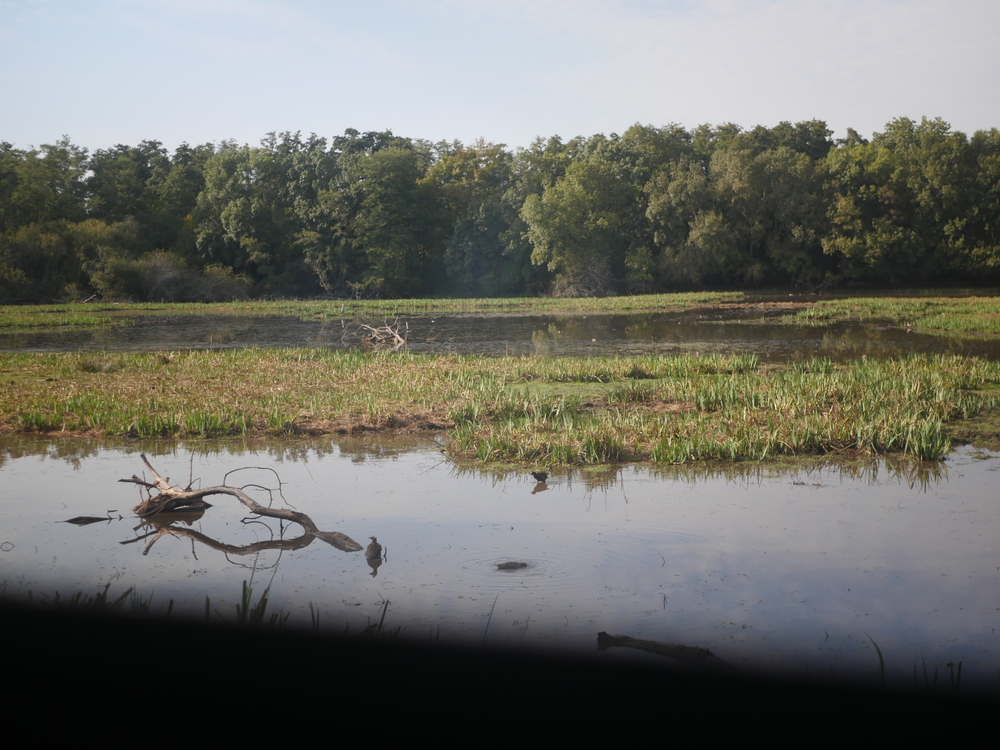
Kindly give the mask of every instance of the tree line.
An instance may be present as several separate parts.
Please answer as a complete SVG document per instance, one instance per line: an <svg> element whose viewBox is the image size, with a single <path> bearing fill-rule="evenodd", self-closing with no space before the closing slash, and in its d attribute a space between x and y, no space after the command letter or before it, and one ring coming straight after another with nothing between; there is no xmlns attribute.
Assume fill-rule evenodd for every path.
<svg viewBox="0 0 1000 750"><path fill-rule="evenodd" d="M538 139L528 148L510 150L501 144L422 141L383 132L348 131L331 139L297 133L268 134L258 146L222 144L182 145L171 153L155 140L89 153L68 140L25 150L0 142L0 303L30 303L89 299L207 301L249 297L366 297L584 295L643 293L707 287L766 286L993 284L1000 282L1000 131L978 131L970 138L940 120L897 118L868 141L852 130L840 140L819 120L745 130L732 124L694 128L634 125L621 135Z"/></svg>

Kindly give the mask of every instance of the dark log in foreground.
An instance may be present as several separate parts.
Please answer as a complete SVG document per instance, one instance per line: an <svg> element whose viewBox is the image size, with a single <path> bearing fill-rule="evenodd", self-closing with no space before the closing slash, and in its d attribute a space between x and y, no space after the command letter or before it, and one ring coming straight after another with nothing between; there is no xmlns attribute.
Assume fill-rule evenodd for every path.
<svg viewBox="0 0 1000 750"><path fill-rule="evenodd" d="M638 639L627 636L612 636L604 632L598 632L598 649L603 651L613 647L624 647L633 648L673 659L686 668L716 672L724 672L736 673L738 669L715 656L710 650L703 648Z"/></svg>
<svg viewBox="0 0 1000 750"><path fill-rule="evenodd" d="M139 455L156 481L147 482L134 475L128 479L120 479L119 482L132 483L156 492L132 509L139 517L148 518L164 513L198 509L203 509L208 506L203 498L213 495L228 495L237 499L254 514L293 522L302 526L309 535L319 538L346 552L356 552L364 548L344 533L320 531L310 517L303 513L287 509L276 509L261 505L240 488L222 485L194 490L175 487L155 471L144 454Z"/></svg>

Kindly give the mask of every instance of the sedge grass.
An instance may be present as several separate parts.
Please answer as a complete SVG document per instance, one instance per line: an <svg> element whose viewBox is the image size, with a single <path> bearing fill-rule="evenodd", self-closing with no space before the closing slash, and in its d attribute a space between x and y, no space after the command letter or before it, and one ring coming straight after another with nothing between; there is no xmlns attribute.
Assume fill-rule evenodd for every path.
<svg viewBox="0 0 1000 750"><path fill-rule="evenodd" d="M747 295L737 292L691 292L683 293L594 298L464 298L375 300L258 300L221 303L68 303L47 305L0 306L0 329L7 327L99 326L130 325L135 317L147 315L225 315L294 317L313 320L390 316L410 312L447 313L466 313L588 311L622 312L639 311L674 311L707 305L743 301Z"/></svg>
<svg viewBox="0 0 1000 750"><path fill-rule="evenodd" d="M885 322L914 330L932 333L1000 334L1000 298L993 296L873 296L820 301L781 319L784 323L823 326L843 322L860 322L864 323Z"/></svg>
<svg viewBox="0 0 1000 750"><path fill-rule="evenodd" d="M676 463L705 460L736 461L846 452L873 454L900 452L922 459L940 459L948 449L957 425L968 425L1000 407L1000 364L979 359L949 356L916 356L884 361L861 360L839 366L821 359L786 367L763 367L755 356L580 358L490 358L308 349L246 350L155 354L0 354L0 431L147 438L215 438L241 436L347 435L374 431L452 430L451 451L484 461L592 464L637 461Z"/></svg>
<svg viewBox="0 0 1000 750"><path fill-rule="evenodd" d="M34 306L28 307L0 306L0 329L69 327L104 328L114 325L131 325L132 319L121 317L115 319L108 315L96 315L94 308L78 311L64 309L62 306Z"/></svg>

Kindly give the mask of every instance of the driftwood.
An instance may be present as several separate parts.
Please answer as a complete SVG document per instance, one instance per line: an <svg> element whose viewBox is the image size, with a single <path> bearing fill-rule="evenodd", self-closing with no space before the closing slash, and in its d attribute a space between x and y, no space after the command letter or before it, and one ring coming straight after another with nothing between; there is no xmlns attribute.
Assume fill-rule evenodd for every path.
<svg viewBox="0 0 1000 750"><path fill-rule="evenodd" d="M375 327L365 324L360 324L354 335L359 337L363 347L370 349L386 349L395 351L405 346L408 329L408 323L406 330L401 332L398 317L391 324L386 321L382 327ZM347 339L348 335L346 333L343 339Z"/></svg>
<svg viewBox="0 0 1000 750"><path fill-rule="evenodd" d="M307 544L314 536L346 552L355 552L363 549L359 544L346 535L339 532L320 531L310 517L303 513L288 509L264 507L240 488L222 485L193 490L189 488L183 489L172 485L154 469L144 454L139 454L154 480L150 483L134 475L128 479L120 479L119 482L132 483L145 488L150 496L132 509L139 517L150 520L162 514L199 510L211 507L203 498L214 495L227 495L235 498L256 515L298 523L306 532L303 538Z"/></svg>
<svg viewBox="0 0 1000 750"><path fill-rule="evenodd" d="M685 668L718 672L737 672L736 668L715 656L710 650L703 648L638 639L627 636L612 636L604 632L598 632L598 649L603 651L613 647L624 647L633 648L673 659Z"/></svg>

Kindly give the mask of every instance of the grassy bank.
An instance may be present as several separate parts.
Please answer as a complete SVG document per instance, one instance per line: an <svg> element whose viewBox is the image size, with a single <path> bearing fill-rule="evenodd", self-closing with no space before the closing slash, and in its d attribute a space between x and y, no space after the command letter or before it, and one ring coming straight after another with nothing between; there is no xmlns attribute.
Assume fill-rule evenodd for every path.
<svg viewBox="0 0 1000 750"><path fill-rule="evenodd" d="M485 461L584 464L631 461L674 463L701 460L754 460L780 456L845 452L904 452L922 458L938 458L949 448L949 430L978 425L989 435L993 427L983 415L1000 406L1000 364L970 358L925 356L880 362L864 360L840 366L821 358L783 368L763 367L754 356L579 358L570 359L449 357L302 349L130 354L0 354L0 431L150 437L339 435L378 431L451 430L450 450Z"/></svg>
<svg viewBox="0 0 1000 750"><path fill-rule="evenodd" d="M817 302L783 318L784 322L796 325L826 325L843 322L877 323L882 322L931 333L969 333L1000 334L1000 298L994 296L934 297L911 297L858 297Z"/></svg>
<svg viewBox="0 0 1000 750"><path fill-rule="evenodd" d="M699 292L598 298L498 298L476 299L340 300L261 300L206 304L192 303L76 303L24 306L0 306L0 328L127 325L137 317L152 315L226 315L296 317L302 319L331 319L392 316L408 313L490 313L584 311L607 312L629 312L642 310L677 311L699 306L741 302L746 295L736 292Z"/></svg>

